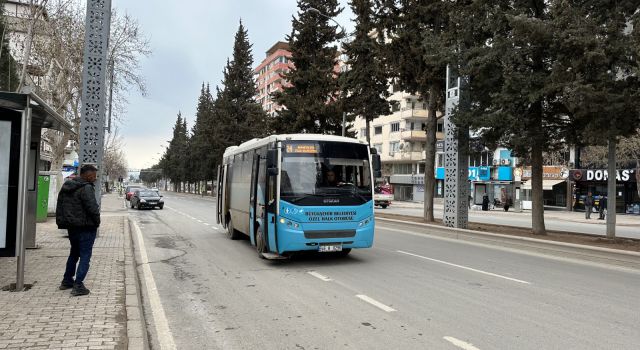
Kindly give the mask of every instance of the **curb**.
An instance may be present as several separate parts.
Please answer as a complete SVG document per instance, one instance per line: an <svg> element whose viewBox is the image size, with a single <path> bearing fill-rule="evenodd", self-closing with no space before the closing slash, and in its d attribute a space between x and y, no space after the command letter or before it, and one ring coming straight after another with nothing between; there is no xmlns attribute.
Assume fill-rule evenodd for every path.
<svg viewBox="0 0 640 350"><path fill-rule="evenodd" d="M128 345L127 349L149 349L149 344L147 336L146 325L143 312L139 278L136 272L132 238L128 216L124 216L125 246L125 301L127 320L127 331Z"/></svg>
<svg viewBox="0 0 640 350"><path fill-rule="evenodd" d="M556 257L571 258L636 269L640 270L640 253L606 248L588 246L570 243L542 240L525 237L511 236L465 229L461 229L423 223L419 223L395 219L376 217L376 220L405 224L425 228L435 229L436 230L422 233L429 235L492 245L522 250L532 251Z"/></svg>

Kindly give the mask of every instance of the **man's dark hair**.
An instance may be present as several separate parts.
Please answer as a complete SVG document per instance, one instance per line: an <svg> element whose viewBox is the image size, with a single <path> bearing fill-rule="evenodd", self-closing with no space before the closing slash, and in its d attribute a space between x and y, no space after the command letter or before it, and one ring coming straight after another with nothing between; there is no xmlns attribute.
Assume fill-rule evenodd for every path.
<svg viewBox="0 0 640 350"><path fill-rule="evenodd" d="M97 172L98 169L94 166L90 164L86 164L81 167L80 172L81 175L91 172Z"/></svg>

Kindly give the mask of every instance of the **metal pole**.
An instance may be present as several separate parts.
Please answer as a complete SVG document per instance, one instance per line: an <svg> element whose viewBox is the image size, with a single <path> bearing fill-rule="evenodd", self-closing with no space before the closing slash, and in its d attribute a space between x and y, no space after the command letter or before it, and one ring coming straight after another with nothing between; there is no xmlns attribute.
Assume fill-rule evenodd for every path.
<svg viewBox="0 0 640 350"><path fill-rule="evenodd" d="M19 165L19 178L16 235L16 252L17 260L16 291L22 291L24 287L25 255L26 254L24 241L25 235L26 202L27 182L28 175L27 173L30 148L31 134L31 118L30 97L27 96L26 104L27 108L23 111L21 121L21 133L20 148L21 146Z"/></svg>
<svg viewBox="0 0 640 350"><path fill-rule="evenodd" d="M110 72L109 83L110 81L109 88L109 100L108 117L108 121L107 132L111 134L112 113L113 90L113 86L114 82L113 83L114 71L114 63L113 58L110 62Z"/></svg>
<svg viewBox="0 0 640 350"><path fill-rule="evenodd" d="M345 136L346 118L346 112L343 112L342 115L342 134L343 138Z"/></svg>
<svg viewBox="0 0 640 350"><path fill-rule="evenodd" d="M616 140L615 136L609 136L608 145L608 170L607 203L606 230L606 236L609 240L615 238L616 214L616 199L617 195L616 184L617 177L616 162Z"/></svg>
<svg viewBox="0 0 640 350"><path fill-rule="evenodd" d="M83 60L82 91L82 104L80 126L79 131L80 151L79 158L81 165L90 164L96 165L98 169L98 174L96 190L96 199L99 205L101 201L101 187L103 180L103 158L104 146L106 85L108 41L110 32L111 10L111 0L87 0L87 6L85 22L85 36Z"/></svg>

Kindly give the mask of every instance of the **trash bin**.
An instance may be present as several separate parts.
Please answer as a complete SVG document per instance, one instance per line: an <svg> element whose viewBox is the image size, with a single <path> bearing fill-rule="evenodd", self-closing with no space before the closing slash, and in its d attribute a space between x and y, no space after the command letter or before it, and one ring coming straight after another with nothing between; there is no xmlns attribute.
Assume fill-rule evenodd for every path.
<svg viewBox="0 0 640 350"><path fill-rule="evenodd" d="M50 175L39 175L38 179L37 196L36 221L39 222L44 222L47 220L48 210L49 188L50 182Z"/></svg>

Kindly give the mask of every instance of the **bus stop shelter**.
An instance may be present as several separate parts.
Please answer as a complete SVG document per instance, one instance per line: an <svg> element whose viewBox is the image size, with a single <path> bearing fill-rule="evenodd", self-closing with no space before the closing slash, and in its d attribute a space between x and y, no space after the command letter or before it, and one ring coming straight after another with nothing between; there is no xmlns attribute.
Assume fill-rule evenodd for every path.
<svg viewBox="0 0 640 350"><path fill-rule="evenodd" d="M40 150L41 132L43 128L52 129L73 134L72 125L57 113L33 92L16 93L0 91L0 257L17 257L17 274L15 290L23 290L24 282L25 248L35 246L38 169Z"/></svg>

